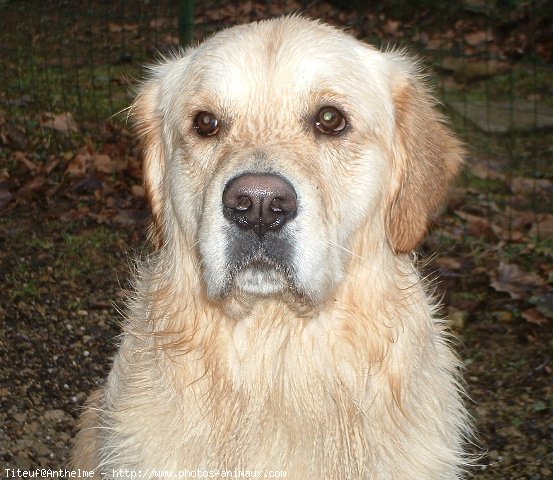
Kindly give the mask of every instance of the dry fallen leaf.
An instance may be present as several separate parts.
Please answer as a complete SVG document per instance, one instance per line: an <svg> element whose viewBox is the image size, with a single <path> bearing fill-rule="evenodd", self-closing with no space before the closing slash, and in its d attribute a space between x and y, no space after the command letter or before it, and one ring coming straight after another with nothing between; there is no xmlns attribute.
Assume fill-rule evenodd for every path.
<svg viewBox="0 0 553 480"><path fill-rule="evenodd" d="M536 192L542 192L553 191L553 183L548 179L539 179L523 177L514 177L510 183L510 188L512 192L516 194L525 195Z"/></svg>
<svg viewBox="0 0 553 480"><path fill-rule="evenodd" d="M528 234L528 235L532 237L545 238L553 238L553 214L538 214L536 220L532 225Z"/></svg>
<svg viewBox="0 0 553 480"><path fill-rule="evenodd" d="M481 30L483 31L468 32L464 36L465 42L470 46L474 47L478 45L487 41L491 40L490 32Z"/></svg>
<svg viewBox="0 0 553 480"><path fill-rule="evenodd" d="M153 18L149 23L150 28L158 30L165 26L165 25L167 22L167 20L163 18Z"/></svg>
<svg viewBox="0 0 553 480"><path fill-rule="evenodd" d="M478 161L472 161L470 164L470 171L479 178L486 179L498 180L506 182L507 181L507 177L505 173L501 172L498 166L491 163L492 162L483 161L479 159Z"/></svg>
<svg viewBox="0 0 553 480"><path fill-rule="evenodd" d="M491 285L496 291L505 292L509 294L514 299L521 299L533 294L538 290L542 290L545 286L545 281L538 275L534 273L525 272L516 265L503 262L500 262L498 269L493 275Z"/></svg>
<svg viewBox="0 0 553 480"><path fill-rule="evenodd" d="M81 176L85 175L92 160L92 157L87 151L78 153L69 163L64 173L74 177Z"/></svg>
<svg viewBox="0 0 553 480"><path fill-rule="evenodd" d="M457 271L461 270L462 265L460 261L456 259L451 257L447 257L439 256L434 261L439 267L445 270L452 271Z"/></svg>
<svg viewBox="0 0 553 480"><path fill-rule="evenodd" d="M138 24L119 24L112 22L108 22L108 31L111 33L120 33L124 31L126 32L130 32L137 31L138 29Z"/></svg>
<svg viewBox="0 0 553 480"><path fill-rule="evenodd" d="M538 325L544 325L548 323L548 319L543 315L533 308L528 309L523 312L522 311L522 316L527 322Z"/></svg>
<svg viewBox="0 0 553 480"><path fill-rule="evenodd" d="M23 152L19 151L16 151L12 153L12 157L16 160L20 162L25 165L26 168L31 172L35 172L37 168L37 165L26 157L28 156Z"/></svg>
<svg viewBox="0 0 553 480"><path fill-rule="evenodd" d="M93 154L93 164L96 170L101 173L110 174L122 171L127 168L128 162L125 157L113 157L109 155L105 154Z"/></svg>
<svg viewBox="0 0 553 480"><path fill-rule="evenodd" d="M141 185L132 185L131 188L131 193L134 198L139 199L144 198L145 196L145 190L143 186Z"/></svg>
<svg viewBox="0 0 553 480"><path fill-rule="evenodd" d="M510 241L524 241L526 238L526 234L535 219L535 215L533 212L529 211L516 210L509 207L500 214L494 215L492 227L498 238Z"/></svg>
<svg viewBox="0 0 553 480"><path fill-rule="evenodd" d="M389 34L396 34L400 25L400 22L396 20L390 19L388 19L382 28L384 32L388 33Z"/></svg>
<svg viewBox="0 0 553 480"><path fill-rule="evenodd" d="M97 171L108 174L113 173L115 170L114 163L108 155L104 154L95 154L93 157L93 164Z"/></svg>
<svg viewBox="0 0 553 480"><path fill-rule="evenodd" d="M108 22L108 31L112 33L120 33L123 29L123 27L119 24L114 23L112 22Z"/></svg>
<svg viewBox="0 0 553 480"><path fill-rule="evenodd" d="M6 204L12 199L13 195L10 191L2 188L0 188L0 208Z"/></svg>
<svg viewBox="0 0 553 480"><path fill-rule="evenodd" d="M553 293L544 293L546 294L536 295L532 296L529 300L529 302L535 305L535 309L542 315L550 319L553 319Z"/></svg>
<svg viewBox="0 0 553 480"><path fill-rule="evenodd" d="M473 237L483 237L487 238L491 240L497 240L497 237L488 218L475 215L465 212L460 211L456 213L462 218L465 222L464 228L465 234Z"/></svg>
<svg viewBox="0 0 553 480"><path fill-rule="evenodd" d="M136 157L132 157L128 159L127 172L131 177L138 179L142 179L142 160Z"/></svg>
<svg viewBox="0 0 553 480"><path fill-rule="evenodd" d="M52 158L44 167L44 172L48 175L56 168L60 161L58 158Z"/></svg>
<svg viewBox="0 0 553 480"><path fill-rule="evenodd" d="M41 190L45 186L46 182L46 178L41 175L32 178L27 182L18 190L16 196L21 197L27 195L27 194Z"/></svg>
<svg viewBox="0 0 553 480"><path fill-rule="evenodd" d="M51 128L58 131L66 133L74 133L79 131L78 127L74 119L72 114L69 112L65 112L60 114L45 113L44 116L45 120L41 122L42 127Z"/></svg>

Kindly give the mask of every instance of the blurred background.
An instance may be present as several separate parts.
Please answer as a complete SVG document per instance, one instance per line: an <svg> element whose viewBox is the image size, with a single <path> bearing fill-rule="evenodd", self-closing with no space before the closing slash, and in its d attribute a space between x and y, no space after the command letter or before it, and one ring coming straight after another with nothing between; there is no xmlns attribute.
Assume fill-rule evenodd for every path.
<svg viewBox="0 0 553 480"><path fill-rule="evenodd" d="M553 194L553 2L544 0L297 1L59 0L0 0L0 387L0 468L61 467L65 459L75 419L87 394L105 378L115 345L120 309L127 287L127 254L131 248L141 255L149 216L142 186L140 156L125 112L144 73L144 65L231 25L297 12L333 24L382 49L400 46L420 58L452 127L468 145L467 167L452 191L447 205L421 250L428 261L423 268L436 280L436 295L443 299L443 312L459 340L458 348L466 369L471 409L480 434L478 451L485 455L472 472L478 479L553 479Z"/></svg>

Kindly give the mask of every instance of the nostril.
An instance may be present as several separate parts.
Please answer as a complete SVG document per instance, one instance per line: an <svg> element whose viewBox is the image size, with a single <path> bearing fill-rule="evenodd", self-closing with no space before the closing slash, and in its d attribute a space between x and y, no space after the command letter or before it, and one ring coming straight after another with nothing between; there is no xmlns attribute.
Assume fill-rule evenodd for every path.
<svg viewBox="0 0 553 480"><path fill-rule="evenodd" d="M297 209L297 198L295 190L290 183L280 176L272 174L253 174L249 173L237 177L229 181L223 193L223 215L243 229L251 229L260 237L270 230L280 229L286 222L295 216Z"/></svg>
<svg viewBox="0 0 553 480"><path fill-rule="evenodd" d="M252 204L251 199L247 196L243 195L238 198L238 202L235 208L235 209L240 211L244 211L248 210L251 206Z"/></svg>
<svg viewBox="0 0 553 480"><path fill-rule="evenodd" d="M288 212L294 210L296 207L296 199L294 194L294 198L285 198L277 197L272 200L270 204L270 208L275 212Z"/></svg>

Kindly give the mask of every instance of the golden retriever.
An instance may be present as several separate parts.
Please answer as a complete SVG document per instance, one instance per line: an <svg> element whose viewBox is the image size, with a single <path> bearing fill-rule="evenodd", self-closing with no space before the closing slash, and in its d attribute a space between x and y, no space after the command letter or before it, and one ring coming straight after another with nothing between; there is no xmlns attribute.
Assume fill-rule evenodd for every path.
<svg viewBox="0 0 553 480"><path fill-rule="evenodd" d="M467 459L463 449L469 428L459 383L458 363L436 309L415 266L412 251L421 240L462 161L463 147L443 123L416 63L400 52L377 50L332 27L296 15L225 29L200 45L152 67L150 78L142 85L132 111L143 146L145 183L153 214L152 232L153 253L139 264L119 349L106 385L91 396L82 417L72 461L74 468L94 470L106 478L130 477L256 476L298 479L440 480L462 478Z"/></svg>

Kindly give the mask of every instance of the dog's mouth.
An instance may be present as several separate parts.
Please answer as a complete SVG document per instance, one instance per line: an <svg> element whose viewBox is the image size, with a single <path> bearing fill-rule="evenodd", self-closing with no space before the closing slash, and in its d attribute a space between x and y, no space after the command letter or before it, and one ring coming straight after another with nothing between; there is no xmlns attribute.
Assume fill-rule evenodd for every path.
<svg viewBox="0 0 553 480"><path fill-rule="evenodd" d="M244 293L259 295L275 295L293 287L292 273L290 268L285 262L285 258L276 258L272 255L265 252L263 247L260 243L255 250L240 258L235 256L235 263L231 269L230 276L231 286Z"/></svg>
<svg viewBox="0 0 553 480"><path fill-rule="evenodd" d="M278 269L264 265L253 265L241 269L234 275L234 284L236 288L245 293L257 295L271 295L279 293L288 288L288 280L282 271Z"/></svg>

